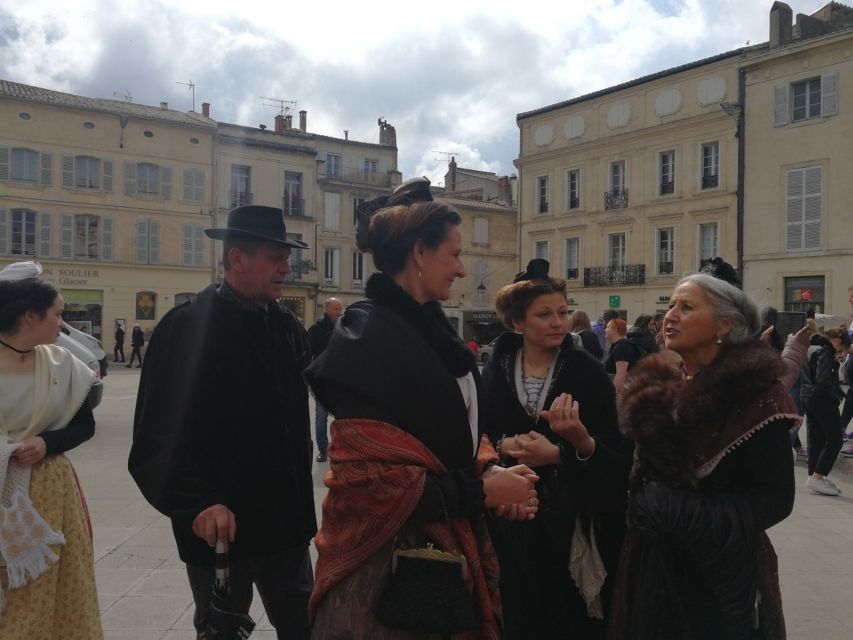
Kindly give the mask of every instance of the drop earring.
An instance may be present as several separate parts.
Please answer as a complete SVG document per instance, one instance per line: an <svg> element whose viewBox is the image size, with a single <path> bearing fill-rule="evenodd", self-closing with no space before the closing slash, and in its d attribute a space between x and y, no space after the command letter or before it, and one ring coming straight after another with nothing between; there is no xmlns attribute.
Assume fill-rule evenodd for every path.
<svg viewBox="0 0 853 640"><path fill-rule="evenodd" d="M717 345L721 345L723 344L723 340L718 336L716 339L716 343Z"/></svg>

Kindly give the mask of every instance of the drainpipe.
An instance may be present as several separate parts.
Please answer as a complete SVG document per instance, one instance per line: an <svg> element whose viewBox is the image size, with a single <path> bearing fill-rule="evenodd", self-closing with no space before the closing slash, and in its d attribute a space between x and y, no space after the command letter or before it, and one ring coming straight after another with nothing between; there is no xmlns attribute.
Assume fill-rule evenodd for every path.
<svg viewBox="0 0 853 640"><path fill-rule="evenodd" d="M743 284L744 282L744 261L743 257L744 243L744 221L745 155L745 132L746 88L745 83L746 71L742 66L738 72L738 102L740 106L737 122L738 150L737 183L737 227L736 232L737 270Z"/></svg>

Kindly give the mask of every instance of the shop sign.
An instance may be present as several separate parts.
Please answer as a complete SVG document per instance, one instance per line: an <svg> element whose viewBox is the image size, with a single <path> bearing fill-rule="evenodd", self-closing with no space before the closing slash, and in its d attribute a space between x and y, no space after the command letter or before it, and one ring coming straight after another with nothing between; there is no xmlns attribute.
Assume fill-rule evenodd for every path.
<svg viewBox="0 0 853 640"><path fill-rule="evenodd" d="M484 311L476 311L471 313L470 321L477 322L487 322L496 321L498 315L494 312Z"/></svg>
<svg viewBox="0 0 853 640"><path fill-rule="evenodd" d="M46 280L57 283L60 287L69 286L86 286L90 280L99 280L100 277L99 270L93 269L67 268L60 268L56 269L44 267L44 275Z"/></svg>

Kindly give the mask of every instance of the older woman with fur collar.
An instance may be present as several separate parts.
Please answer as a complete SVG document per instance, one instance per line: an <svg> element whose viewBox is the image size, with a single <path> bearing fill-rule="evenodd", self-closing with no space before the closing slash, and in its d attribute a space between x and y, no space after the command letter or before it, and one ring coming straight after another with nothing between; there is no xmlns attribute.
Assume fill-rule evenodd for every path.
<svg viewBox="0 0 853 640"><path fill-rule="evenodd" d="M776 351L752 339L758 327L758 312L753 302L737 288L703 273L682 278L675 290L664 323L665 346L681 355L683 363L679 370L657 355L644 359L627 379L619 398L624 426L637 443L628 512L629 530L620 564L609 636L614 639L675 638L696 639L785 638L775 553L765 531L788 516L793 506L794 484L788 430L798 417L789 395L778 381L785 367Z"/></svg>

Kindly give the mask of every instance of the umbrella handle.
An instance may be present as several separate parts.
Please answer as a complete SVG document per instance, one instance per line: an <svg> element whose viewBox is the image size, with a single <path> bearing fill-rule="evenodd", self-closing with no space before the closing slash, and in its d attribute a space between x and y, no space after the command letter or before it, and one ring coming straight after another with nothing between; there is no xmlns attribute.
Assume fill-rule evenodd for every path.
<svg viewBox="0 0 853 640"><path fill-rule="evenodd" d="M228 588L229 578L228 555L228 544L227 540L217 539L215 547L215 582L217 587L224 588Z"/></svg>

